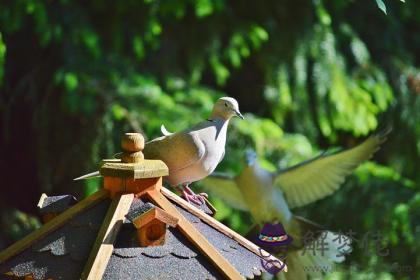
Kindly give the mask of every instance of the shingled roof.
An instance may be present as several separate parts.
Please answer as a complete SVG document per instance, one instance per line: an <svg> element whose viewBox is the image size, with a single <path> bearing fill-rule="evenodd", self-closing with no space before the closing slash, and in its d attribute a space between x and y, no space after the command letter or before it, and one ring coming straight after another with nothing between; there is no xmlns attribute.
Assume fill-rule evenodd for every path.
<svg viewBox="0 0 420 280"><path fill-rule="evenodd" d="M44 194L43 194L40 199L38 206L40 214L44 214L51 213L58 214L63 212L69 208L71 206L77 203L77 199L73 196L72 195L52 196L48 196Z"/></svg>
<svg viewBox="0 0 420 280"><path fill-rule="evenodd" d="M51 279L132 279L134 274L136 279L251 279L261 274L269 262L280 270L286 270L286 266L280 261L240 235L213 218L211 210L203 204L200 209L192 205L162 186L162 176L168 175L163 162L143 160L137 163L117 163L107 164L104 174L104 188L74 205L46 223L42 227L0 253L0 278L13 279L29 276L36 280ZM162 241L159 245L142 247L139 243L140 234L151 228L150 218L160 226ZM136 224L136 220L147 216L148 220ZM142 214L154 210L159 216ZM112 169L112 176L106 176L108 171ZM124 169L121 174L118 169Z"/></svg>
<svg viewBox="0 0 420 280"><path fill-rule="evenodd" d="M208 261L202 255L182 234L177 228L170 228L167 232L167 241L164 246L148 247L137 247L136 230L131 223L125 223L118 236L114 248L112 256L105 271L103 279L127 279L132 275L139 275L139 277L146 279L186 279L188 276L192 279L219 279L223 278L217 271L217 269ZM232 263L237 270L245 277L251 279L256 275L260 275L264 268L262 267L261 258L246 249L234 240L205 223L196 216L174 203L178 211L192 223L228 261ZM144 204L146 201L139 199L134 199L132 206L136 204Z"/></svg>
<svg viewBox="0 0 420 280"><path fill-rule="evenodd" d="M47 279L79 279L82 271L90 252L92 246L96 239L97 235L110 203L110 199L105 199L85 211L80 213L73 218L68 220L66 224L42 238L34 242L26 249L15 256L0 264L0 279L14 279L30 275L36 280Z"/></svg>
<svg viewBox="0 0 420 280"><path fill-rule="evenodd" d="M30 246L17 255L0 264L0 274L6 279L14 279L30 275L36 280L51 279L79 279L108 208L111 202L110 198L105 197L101 201L70 219L61 227L35 242ZM126 219L117 237L112 254L102 279L129 279L131 275L136 275L136 279L186 279L222 279L223 277L218 271L182 233L176 228L170 228L167 232L165 245L152 247L139 247L137 241L136 230L130 220ZM180 205L173 203L179 212L190 221L229 262L246 278L251 279L265 270L261 261L261 257L250 251L233 239L209 225ZM152 204L146 200L134 198L130 208L133 209L139 205ZM204 208L207 212L211 210Z"/></svg>

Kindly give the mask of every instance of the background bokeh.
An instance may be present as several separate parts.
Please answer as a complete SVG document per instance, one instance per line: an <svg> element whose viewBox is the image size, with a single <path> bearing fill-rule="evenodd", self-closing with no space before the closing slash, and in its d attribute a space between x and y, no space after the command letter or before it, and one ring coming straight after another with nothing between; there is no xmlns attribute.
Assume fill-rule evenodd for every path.
<svg viewBox="0 0 420 280"><path fill-rule="evenodd" d="M119 151L119 138L126 131L140 131L150 139L160 134L159 128L162 123L171 131L180 130L207 117L215 100L224 94L237 98L246 121L235 120L231 122L226 157L217 170L237 175L242 168L243 153L247 147L256 148L261 165L271 170L288 166L316 155L328 148L353 146L377 129L392 124L395 130L372 161L361 166L333 196L296 211L300 215L317 222L332 230L344 232L355 231L360 240L371 231L378 231L380 248L389 248L389 254L378 253L377 243L371 237L367 245L359 242L344 264L337 266L326 279L419 279L420 257L420 70L420 1L405 1L295 0L237 1L218 0L138 1L2 0L0 4L0 222L0 250L40 226L36 205L41 194L73 194L81 198L95 191L100 185L100 179L74 183L73 178L98 168L100 161ZM244 234L254 224L248 213L236 211L216 198L212 198L219 211L217 218Z"/></svg>

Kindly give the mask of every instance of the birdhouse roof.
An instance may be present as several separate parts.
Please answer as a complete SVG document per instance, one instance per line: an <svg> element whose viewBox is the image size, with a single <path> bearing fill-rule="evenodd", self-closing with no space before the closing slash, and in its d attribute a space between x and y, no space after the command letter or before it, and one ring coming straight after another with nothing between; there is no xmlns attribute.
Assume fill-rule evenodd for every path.
<svg viewBox="0 0 420 280"><path fill-rule="evenodd" d="M44 279L79 279L83 272L102 225L112 207L112 200L103 189L70 208L27 237L10 247L0 254L0 274L7 278L30 276L37 280ZM123 224L116 237L111 256L107 262L102 279L129 279L133 274L139 279L148 279L152 278L161 279L187 278L194 279L219 279L224 277L211 261L191 242L186 233L181 231L178 227L170 228L166 231L166 241L164 245L151 247L140 247L137 240L136 229L129 219L123 217ZM264 271L264 264L261 260L261 256L248 248L251 243L245 244L242 239L238 239L223 230L224 226L208 215L212 211L204 205L199 209L189 204L168 190L163 187L165 194L176 200L169 200L179 213L200 232L211 245L239 272L242 277L250 279ZM133 198L130 202L127 213L134 213L140 209L147 209L156 207L155 203L145 198Z"/></svg>
<svg viewBox="0 0 420 280"><path fill-rule="evenodd" d="M77 203L77 199L73 196L71 195L51 196L47 196L43 194L40 199L38 206L40 210L39 210L41 214L52 213L60 213L66 210L71 206Z"/></svg>
<svg viewBox="0 0 420 280"><path fill-rule="evenodd" d="M166 235L166 241L164 245L151 247L139 247L137 240L136 229L132 223L126 222L120 231L110 260L104 274L103 279L129 279L131 275L141 275L141 278L148 279L183 279L189 276L192 279L219 279L223 278L213 266L187 238L176 228L168 228ZM213 228L177 204L174 204L178 211L194 225L207 239L241 274L247 278L254 278L254 275L260 275L263 269L260 258L229 237ZM150 203L139 199L134 199L132 205L146 205L146 208L150 207Z"/></svg>
<svg viewBox="0 0 420 280"><path fill-rule="evenodd" d="M110 199L105 199L79 213L72 218L67 220L62 226L38 239L36 238L28 245L26 249L14 256L4 261L0 260L0 279L4 279L5 274L13 279L30 275L36 280L43 279L79 279L87 258L94 243L110 203ZM49 223L42 226L45 228ZM42 228L36 231L42 230Z"/></svg>

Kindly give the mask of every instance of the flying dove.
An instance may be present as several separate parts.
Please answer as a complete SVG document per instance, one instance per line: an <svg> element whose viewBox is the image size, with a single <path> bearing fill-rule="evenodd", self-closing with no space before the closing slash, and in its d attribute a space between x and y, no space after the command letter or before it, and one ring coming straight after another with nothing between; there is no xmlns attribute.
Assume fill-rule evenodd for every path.
<svg viewBox="0 0 420 280"><path fill-rule="evenodd" d="M235 116L244 119L240 112L238 103L234 98L228 97L221 97L215 104L210 118L200 123L189 129L174 133L170 133L152 140L146 143L143 152L146 159L158 159L163 161L169 168L169 175L164 178L171 186L181 186L184 198L188 201L201 205L204 201L203 194L197 195L188 187L190 183L203 179L212 173L224 156L227 130L228 124L230 119ZM76 180L84 179L99 176L99 172L94 172L75 179Z"/></svg>
<svg viewBox="0 0 420 280"><path fill-rule="evenodd" d="M288 253L288 260L289 272L284 276L288 279L305 279L308 272L306 266L332 265L332 262L340 262L344 260L344 252L351 250L350 241L344 246L338 242L337 234L329 231L324 231L325 241L329 250L324 256L311 254L303 254L305 240L303 235L315 224L294 215L290 209L303 206L323 198L338 190L348 175L363 162L371 158L385 140L389 130L372 136L354 148L331 154L324 154L284 170L272 173L264 169L258 164L255 152L247 151L246 155L247 159L245 168L236 178L223 175L213 175L208 177L200 182L208 192L219 197L233 207L242 210L249 211L258 224L280 222L284 225L286 232L294 238L292 245L296 250ZM318 274L322 271L312 271L311 274ZM340 238L347 238L345 235Z"/></svg>

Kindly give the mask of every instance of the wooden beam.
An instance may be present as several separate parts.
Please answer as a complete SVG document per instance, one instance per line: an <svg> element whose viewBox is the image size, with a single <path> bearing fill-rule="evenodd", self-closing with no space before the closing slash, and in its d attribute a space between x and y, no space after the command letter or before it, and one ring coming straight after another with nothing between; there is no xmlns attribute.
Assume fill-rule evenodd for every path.
<svg viewBox="0 0 420 280"><path fill-rule="evenodd" d="M97 192L81 201L59 215L42 226L42 227L28 235L19 241L15 243L0 253L0 264L2 263L11 257L21 252L30 246L36 241L40 239L61 226L66 222L72 218L79 213L101 201L107 197L107 191L102 189Z"/></svg>
<svg viewBox="0 0 420 280"><path fill-rule="evenodd" d="M178 218L178 226L181 232L183 232L186 237L190 241L207 257L210 262L214 264L219 271L228 279L245 279L235 268L230 262L226 260L214 246L176 209L177 208L158 191L154 190L149 190L146 194L161 208L177 218Z"/></svg>
<svg viewBox="0 0 420 280"><path fill-rule="evenodd" d="M108 262L112 254L114 247L114 243L120 228L122 226L124 217L128 212L134 197L132 193L127 194L120 194L114 198L110 205L95 242L92 248L87 262L82 273L81 279L102 279L102 276L108 264Z"/></svg>
<svg viewBox="0 0 420 280"><path fill-rule="evenodd" d="M228 236L240 244L244 247L258 256L268 261L279 268L283 268L284 271L287 272L287 266L280 260L239 234L215 219L206 214L169 190L163 186L161 189L162 194L192 214L196 216L209 225L219 231Z"/></svg>

